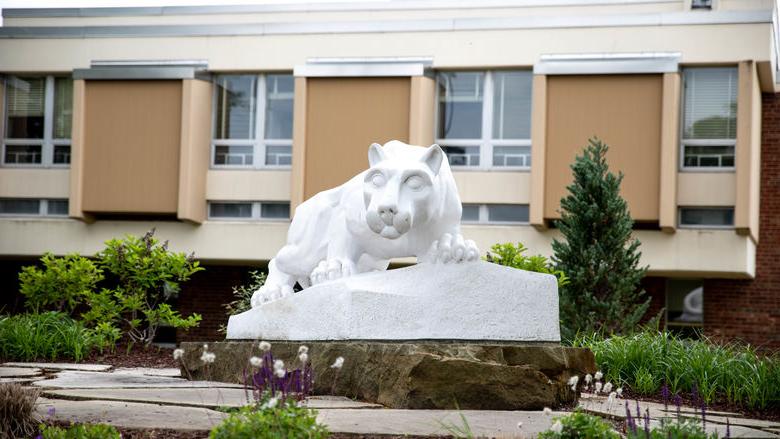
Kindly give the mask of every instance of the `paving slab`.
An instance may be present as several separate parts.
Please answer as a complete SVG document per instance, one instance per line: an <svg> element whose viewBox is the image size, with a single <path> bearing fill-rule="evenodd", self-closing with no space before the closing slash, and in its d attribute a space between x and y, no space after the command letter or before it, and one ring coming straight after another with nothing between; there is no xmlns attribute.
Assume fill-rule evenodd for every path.
<svg viewBox="0 0 780 439"><path fill-rule="evenodd" d="M41 375L43 372L40 368L12 367L0 366L0 378L9 378L32 377Z"/></svg>
<svg viewBox="0 0 780 439"><path fill-rule="evenodd" d="M38 376L36 377L26 377L4 378L0 378L0 384L13 383L24 384L28 384L40 380L45 379L45 376Z"/></svg>
<svg viewBox="0 0 780 439"><path fill-rule="evenodd" d="M731 418L744 417L742 414L738 413L722 411L710 410L709 407L706 411L707 416L711 415ZM681 407L680 411L681 415L696 415L700 414L700 409L689 407ZM674 406L670 404L669 408L664 410L672 416L676 416L677 410Z"/></svg>
<svg viewBox="0 0 780 439"><path fill-rule="evenodd" d="M182 377L180 368L153 368L135 367L133 368L116 368L111 372L118 374L143 375L155 376L172 377Z"/></svg>
<svg viewBox="0 0 780 439"><path fill-rule="evenodd" d="M776 438L780 437L776 434L769 432L757 429L740 426L732 425L729 428L730 438ZM726 436L727 426L724 424L718 424L707 421L706 430L708 434L717 433L717 436L722 438ZM660 422L656 420L651 420L651 428L660 425Z"/></svg>
<svg viewBox="0 0 780 439"><path fill-rule="evenodd" d="M1 365L5 366L27 368L36 368L48 371L60 371L69 370L78 371L101 372L109 371L112 367L111 365L97 364L65 363L50 363L28 362L8 362Z"/></svg>
<svg viewBox="0 0 780 439"><path fill-rule="evenodd" d="M235 388L244 388L240 385L208 381L190 381L180 378L154 376L93 372L64 371L56 373L56 378L34 382L34 385L49 388L91 389L110 388Z"/></svg>
<svg viewBox="0 0 780 439"><path fill-rule="evenodd" d="M161 429L172 429L192 431L202 431L209 430L222 421L228 414L203 408L173 406L113 401L84 401L52 400L44 398L39 398L36 410L41 418L64 422L83 423L105 423L119 427L132 428ZM54 407L53 417L48 414L51 407Z"/></svg>

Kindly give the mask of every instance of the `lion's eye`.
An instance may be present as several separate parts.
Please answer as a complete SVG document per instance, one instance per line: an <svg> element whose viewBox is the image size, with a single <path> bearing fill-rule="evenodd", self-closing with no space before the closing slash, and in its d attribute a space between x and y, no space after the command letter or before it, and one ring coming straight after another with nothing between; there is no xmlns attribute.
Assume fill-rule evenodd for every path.
<svg viewBox="0 0 780 439"><path fill-rule="evenodd" d="M385 179L383 175L379 173L377 173L372 177L371 181L374 186L379 187L383 186L385 183Z"/></svg>
<svg viewBox="0 0 780 439"><path fill-rule="evenodd" d="M410 189L414 190L418 190L422 188L424 183L422 179L423 178L421 178L417 176L410 176L405 182L405 183Z"/></svg>

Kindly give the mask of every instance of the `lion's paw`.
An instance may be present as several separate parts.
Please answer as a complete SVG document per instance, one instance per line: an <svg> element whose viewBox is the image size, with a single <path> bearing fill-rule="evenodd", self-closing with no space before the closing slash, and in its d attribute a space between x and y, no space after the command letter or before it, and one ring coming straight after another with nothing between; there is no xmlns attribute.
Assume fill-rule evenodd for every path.
<svg viewBox="0 0 780 439"><path fill-rule="evenodd" d="M311 273L310 277L312 285L316 285L327 281L350 276L356 273L356 265L351 261L344 259L331 259L321 261L315 269Z"/></svg>
<svg viewBox="0 0 780 439"><path fill-rule="evenodd" d="M479 251L474 241L464 239L463 235L444 233L441 238L432 244L428 260L441 263L458 263L474 261L479 258Z"/></svg>
<svg viewBox="0 0 780 439"><path fill-rule="evenodd" d="M293 289L291 286L283 285L273 285L265 284L252 294L251 303L252 309L260 306L264 303L280 299L293 293Z"/></svg>

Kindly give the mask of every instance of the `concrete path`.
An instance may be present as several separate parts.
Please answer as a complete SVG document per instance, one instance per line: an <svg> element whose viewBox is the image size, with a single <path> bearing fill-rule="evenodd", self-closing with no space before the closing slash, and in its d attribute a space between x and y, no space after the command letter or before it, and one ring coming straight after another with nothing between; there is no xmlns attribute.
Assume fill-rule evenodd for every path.
<svg viewBox="0 0 780 439"><path fill-rule="evenodd" d="M38 368L14 367L0 366L0 378L12 378L33 377L42 375L43 371Z"/></svg>
<svg viewBox="0 0 780 439"><path fill-rule="evenodd" d="M20 362L8 362L1 365L6 366L26 368L36 368L48 371L57 371L68 370L94 372L102 372L109 371L112 367L111 365L95 364L67 363L42 363Z"/></svg>
<svg viewBox="0 0 780 439"><path fill-rule="evenodd" d="M56 373L56 378L34 382L34 385L47 388L80 388L84 389L105 388L207 388L243 388L242 385L205 381L190 381L180 378L174 378L162 376L138 375L123 373L118 374L114 373L67 371Z"/></svg>

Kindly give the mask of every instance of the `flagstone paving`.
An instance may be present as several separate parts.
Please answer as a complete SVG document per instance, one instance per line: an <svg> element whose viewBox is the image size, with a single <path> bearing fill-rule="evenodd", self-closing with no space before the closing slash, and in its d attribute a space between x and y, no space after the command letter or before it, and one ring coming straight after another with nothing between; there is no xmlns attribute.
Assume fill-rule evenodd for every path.
<svg viewBox="0 0 780 439"><path fill-rule="evenodd" d="M35 386L50 388L80 388L84 389L97 388L206 388L210 387L217 388L244 388L237 384L224 383L205 381L189 381L185 379L161 376L122 374L95 372L62 371L56 374L56 378L34 382Z"/></svg>
<svg viewBox="0 0 780 439"><path fill-rule="evenodd" d="M60 371L67 370L91 372L103 372L111 370L112 365L96 364L68 363L51 363L29 362L6 362L1 365L5 366L27 368L36 368L48 371Z"/></svg>
<svg viewBox="0 0 780 439"><path fill-rule="evenodd" d="M182 377L180 368L165 368L129 367L122 367L112 370L112 373L120 374L143 375L169 377Z"/></svg>
<svg viewBox="0 0 780 439"><path fill-rule="evenodd" d="M0 377L5 378L11 378L32 377L39 376L44 372L38 368L12 367L0 366Z"/></svg>

